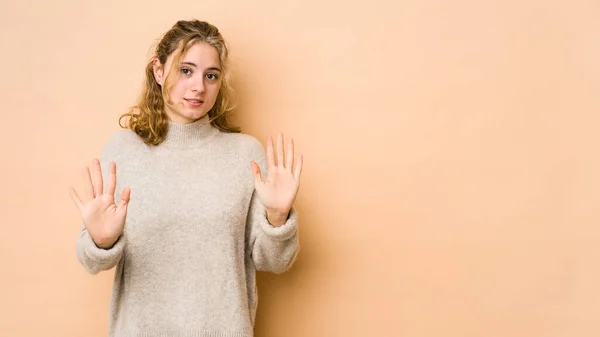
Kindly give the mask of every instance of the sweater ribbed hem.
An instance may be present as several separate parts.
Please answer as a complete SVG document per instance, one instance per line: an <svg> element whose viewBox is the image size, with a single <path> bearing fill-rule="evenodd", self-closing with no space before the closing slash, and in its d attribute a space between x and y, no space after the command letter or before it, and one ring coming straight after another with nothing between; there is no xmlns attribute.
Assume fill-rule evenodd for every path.
<svg viewBox="0 0 600 337"><path fill-rule="evenodd" d="M180 329L176 330L172 329L167 330L163 329L145 329L143 330L127 330L114 333L111 337L252 337L252 334L247 333L240 331L207 330L197 329Z"/></svg>

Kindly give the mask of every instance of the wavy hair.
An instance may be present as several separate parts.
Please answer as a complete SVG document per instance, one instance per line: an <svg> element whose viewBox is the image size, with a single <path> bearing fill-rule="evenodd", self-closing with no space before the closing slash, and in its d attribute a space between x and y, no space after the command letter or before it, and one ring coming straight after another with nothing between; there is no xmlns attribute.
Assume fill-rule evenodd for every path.
<svg viewBox="0 0 600 337"><path fill-rule="evenodd" d="M177 69L182 56L195 44L201 42L209 44L216 49L219 55L222 71L221 86L213 107L208 113L210 124L224 132L240 132L239 127L233 126L230 121L230 113L236 108L233 96L234 92L231 86L231 75L228 60L228 49L224 39L216 27L206 22L197 20L186 21L180 20L168 31L162 37L156 47L152 57L146 65L144 87L136 105L132 106L127 113L120 116L119 123L121 127L130 129L140 136L147 145L158 145L164 140L168 130L169 118L165 110L165 104L172 104L169 93L174 81L170 74L178 74ZM153 69L153 60L157 58L165 66L167 59L173 54L174 58L171 69L162 88L155 80ZM125 126L121 124L121 120L126 117L130 117Z"/></svg>

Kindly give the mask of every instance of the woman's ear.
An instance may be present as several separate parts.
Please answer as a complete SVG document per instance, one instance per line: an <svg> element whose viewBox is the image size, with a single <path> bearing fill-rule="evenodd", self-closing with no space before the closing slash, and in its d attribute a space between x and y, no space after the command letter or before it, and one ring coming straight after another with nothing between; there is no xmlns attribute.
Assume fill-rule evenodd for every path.
<svg viewBox="0 0 600 337"><path fill-rule="evenodd" d="M164 69L158 58L153 59L153 67L154 77L157 83L161 86L164 84L163 73L164 75Z"/></svg>

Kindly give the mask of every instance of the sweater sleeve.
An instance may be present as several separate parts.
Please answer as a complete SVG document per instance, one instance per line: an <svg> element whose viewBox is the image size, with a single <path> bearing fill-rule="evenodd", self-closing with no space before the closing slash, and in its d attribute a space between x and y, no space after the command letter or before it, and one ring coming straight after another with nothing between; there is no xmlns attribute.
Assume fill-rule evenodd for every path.
<svg viewBox="0 0 600 337"><path fill-rule="evenodd" d="M289 269L296 259L299 249L299 243L297 229L298 215L296 210L292 208L287 219L286 223L278 227L273 226L268 222L265 208L254 191L251 198L246 225L249 236L247 240L247 247L257 270L271 272L279 274ZM266 156L260 143L256 139L253 149L254 159L259 165L264 179L267 174Z"/></svg>
<svg viewBox="0 0 600 337"><path fill-rule="evenodd" d="M83 225L78 237L76 245L77 258L86 271L93 275L98 274L100 271L112 269L120 260L123 253L125 242L123 236L119 237L116 243L109 249L105 249L97 247L93 240Z"/></svg>
<svg viewBox="0 0 600 337"><path fill-rule="evenodd" d="M86 229L83 223L76 241L76 255L78 260L85 270L92 274L98 274L100 271L112 269L120 260L123 254L125 243L124 235L120 236L115 244L109 249L99 248L95 243ZM119 139L123 132L117 132L109 139L99 158L101 166L103 179L105 186L108 179L108 169L110 161L116 161L116 157L119 147ZM115 190L115 200L119 200L120 197L119 186Z"/></svg>

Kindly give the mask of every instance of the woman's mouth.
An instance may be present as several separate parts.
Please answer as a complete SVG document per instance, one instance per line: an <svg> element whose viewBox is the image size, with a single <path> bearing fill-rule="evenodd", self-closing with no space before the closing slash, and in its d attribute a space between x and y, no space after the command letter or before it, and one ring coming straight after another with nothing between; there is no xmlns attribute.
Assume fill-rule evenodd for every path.
<svg viewBox="0 0 600 337"><path fill-rule="evenodd" d="M204 102L203 100L197 99L188 99L184 98L185 101L188 102L189 105L195 107L201 106Z"/></svg>

